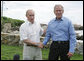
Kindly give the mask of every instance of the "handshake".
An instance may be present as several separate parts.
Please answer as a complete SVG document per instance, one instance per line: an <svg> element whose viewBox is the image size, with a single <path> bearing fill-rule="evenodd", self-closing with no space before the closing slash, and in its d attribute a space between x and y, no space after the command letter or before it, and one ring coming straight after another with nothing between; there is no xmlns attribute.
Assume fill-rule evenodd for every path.
<svg viewBox="0 0 84 61"><path fill-rule="evenodd" d="M44 43L40 42L36 44L37 47L42 48L43 48L43 44Z"/></svg>

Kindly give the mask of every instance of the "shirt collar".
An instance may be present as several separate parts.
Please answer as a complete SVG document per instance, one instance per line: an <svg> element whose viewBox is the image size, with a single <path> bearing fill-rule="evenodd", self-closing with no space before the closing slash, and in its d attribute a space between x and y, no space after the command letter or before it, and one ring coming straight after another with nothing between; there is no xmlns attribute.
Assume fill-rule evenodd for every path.
<svg viewBox="0 0 84 61"><path fill-rule="evenodd" d="M27 24L32 25L32 23L27 20L26 21ZM35 20L33 24L37 23L35 22Z"/></svg>
<svg viewBox="0 0 84 61"><path fill-rule="evenodd" d="M63 15L62 18L59 20L63 21L64 19ZM55 16L55 21L57 21L56 17Z"/></svg>

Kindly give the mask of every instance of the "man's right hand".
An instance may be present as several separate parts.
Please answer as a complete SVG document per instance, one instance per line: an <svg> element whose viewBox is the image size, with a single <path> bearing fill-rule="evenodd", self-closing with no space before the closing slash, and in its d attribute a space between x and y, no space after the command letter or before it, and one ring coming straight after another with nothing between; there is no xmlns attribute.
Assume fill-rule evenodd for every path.
<svg viewBox="0 0 84 61"><path fill-rule="evenodd" d="M40 48L43 48L43 44L44 43L40 42L38 44L37 42L37 46Z"/></svg>

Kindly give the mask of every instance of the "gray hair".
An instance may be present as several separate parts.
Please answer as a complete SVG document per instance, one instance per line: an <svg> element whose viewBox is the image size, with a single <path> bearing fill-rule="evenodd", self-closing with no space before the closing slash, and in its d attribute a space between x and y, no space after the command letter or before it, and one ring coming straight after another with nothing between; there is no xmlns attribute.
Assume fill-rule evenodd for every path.
<svg viewBox="0 0 84 61"><path fill-rule="evenodd" d="M61 5L60 4L56 4L54 7L54 11L56 8L56 7L60 6L64 11L64 7Z"/></svg>
<svg viewBox="0 0 84 61"><path fill-rule="evenodd" d="M29 11L33 11L34 13L33 9L28 9L26 12L26 16L27 16Z"/></svg>

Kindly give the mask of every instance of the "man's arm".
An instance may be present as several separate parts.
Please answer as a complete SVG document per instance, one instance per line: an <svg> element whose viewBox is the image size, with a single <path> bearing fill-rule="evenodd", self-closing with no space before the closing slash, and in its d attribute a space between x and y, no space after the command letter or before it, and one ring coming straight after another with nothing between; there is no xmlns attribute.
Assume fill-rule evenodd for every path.
<svg viewBox="0 0 84 61"><path fill-rule="evenodd" d="M74 52L74 51L76 44L76 34L74 28L74 27L70 21L69 25L69 29L70 39L70 48L69 52L75 53Z"/></svg>
<svg viewBox="0 0 84 61"><path fill-rule="evenodd" d="M69 56L67 57L71 57L73 54L75 49L76 43L76 34L74 28L74 27L70 21L69 25L69 29L70 41L69 39L70 43L70 47L69 51L67 55Z"/></svg>
<svg viewBox="0 0 84 61"><path fill-rule="evenodd" d="M46 45L48 41L49 41L51 37L49 25L48 25L45 38L44 37L43 45Z"/></svg>
<svg viewBox="0 0 84 61"><path fill-rule="evenodd" d="M32 42L32 41L28 39L27 34L29 34L25 32L27 31L23 29L25 27L20 27L20 41L25 43L29 45L33 45L38 47L41 48L42 48L41 44L43 43L38 42L40 43Z"/></svg>
<svg viewBox="0 0 84 61"><path fill-rule="evenodd" d="M37 43L38 42L32 42L31 40L25 39L23 42L29 45L32 45L40 48L44 48L43 47L41 42Z"/></svg>
<svg viewBox="0 0 84 61"><path fill-rule="evenodd" d="M37 46L38 43L34 42L30 41L32 40L25 39L24 41L23 39L23 42L29 45L32 45Z"/></svg>

